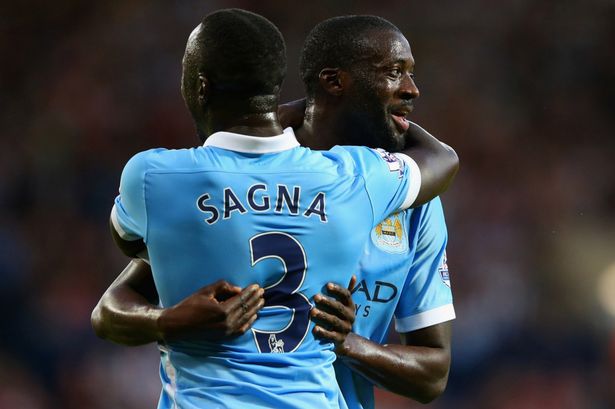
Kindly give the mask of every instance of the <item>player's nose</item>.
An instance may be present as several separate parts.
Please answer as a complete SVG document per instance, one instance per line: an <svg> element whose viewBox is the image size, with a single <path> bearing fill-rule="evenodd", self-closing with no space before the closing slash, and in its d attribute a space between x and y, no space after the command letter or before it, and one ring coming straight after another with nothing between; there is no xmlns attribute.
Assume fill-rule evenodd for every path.
<svg viewBox="0 0 615 409"><path fill-rule="evenodd" d="M420 97L420 92L413 79L412 74L406 73L401 80L398 92L401 99L407 100L411 100Z"/></svg>

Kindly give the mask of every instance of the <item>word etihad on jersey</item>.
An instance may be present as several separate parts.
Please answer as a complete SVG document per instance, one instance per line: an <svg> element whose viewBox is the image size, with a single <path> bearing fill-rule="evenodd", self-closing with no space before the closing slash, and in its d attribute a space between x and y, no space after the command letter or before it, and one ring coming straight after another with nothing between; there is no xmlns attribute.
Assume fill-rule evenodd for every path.
<svg viewBox="0 0 615 409"><path fill-rule="evenodd" d="M301 215L307 218L315 216L323 223L327 223L326 202L326 196L324 192L319 192L308 200L301 198L301 186L293 186L291 191L287 185L277 184L273 198L268 185L264 184L254 184L248 188L243 202L239 199L239 195L230 187L224 187L223 192L223 199L221 205L217 206L212 203L221 202L208 193L202 194L197 200L197 206L199 210L209 215L204 221L209 224L215 224L222 215L223 220L229 219L235 214L244 214L250 210L254 212L267 212L273 210L276 214L286 212L291 215ZM301 203L310 203L301 213Z"/></svg>

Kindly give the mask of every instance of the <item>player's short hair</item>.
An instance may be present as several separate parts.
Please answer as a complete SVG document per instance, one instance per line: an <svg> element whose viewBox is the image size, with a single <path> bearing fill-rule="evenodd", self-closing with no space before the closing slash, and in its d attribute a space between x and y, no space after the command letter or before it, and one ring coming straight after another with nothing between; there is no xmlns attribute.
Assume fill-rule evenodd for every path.
<svg viewBox="0 0 615 409"><path fill-rule="evenodd" d="M324 68L336 68L347 69L353 66L357 61L365 56L366 49L365 32L375 30L387 30L400 31L394 24L380 17L368 15L349 15L330 18L320 23L313 28L306 38L302 51L300 61L300 72L308 97L313 96L317 88L319 72Z"/></svg>
<svg viewBox="0 0 615 409"><path fill-rule="evenodd" d="M214 91L235 92L245 95L261 95L278 93L285 76L287 67L285 42L280 32L275 25L262 16L240 9L224 9L209 14L202 20L201 29L197 38L196 64L200 73L204 73Z"/></svg>

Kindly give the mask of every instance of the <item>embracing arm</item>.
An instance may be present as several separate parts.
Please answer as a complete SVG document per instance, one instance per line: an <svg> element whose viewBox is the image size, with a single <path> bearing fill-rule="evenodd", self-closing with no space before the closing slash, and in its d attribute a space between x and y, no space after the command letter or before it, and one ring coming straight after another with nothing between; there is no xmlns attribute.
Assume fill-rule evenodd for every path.
<svg viewBox="0 0 615 409"><path fill-rule="evenodd" d="M405 140L405 148L400 152L412 158L417 164L420 170L421 176L421 186L418 195L411 207L416 207L426 203L435 197L446 191L448 187L454 178L459 168L459 159L455 151L449 146L441 142L421 127L413 122L409 122L410 128L406 131Z"/></svg>
<svg viewBox="0 0 615 409"><path fill-rule="evenodd" d="M410 332L400 334L402 344L380 345L351 331L355 316L354 303L349 289L354 287L356 280L354 275L347 289L331 282L327 286L327 292L332 298L320 294L315 297L316 306L310 313L316 324L313 331L316 336L334 342L338 359L379 387L423 403L429 402L441 395L447 383L450 364L451 322L446 322Z"/></svg>
<svg viewBox="0 0 615 409"><path fill-rule="evenodd" d="M147 343L177 339L208 339L212 340L244 334L256 318L256 314L264 304L263 295L264 290L254 284L242 289L222 280L204 287L173 306L166 308L159 307L156 303L158 298L149 264L141 260L132 260L120 275L105 292L92 313L91 320L93 328L99 337L125 345L142 345Z"/></svg>
<svg viewBox="0 0 615 409"><path fill-rule="evenodd" d="M343 346L338 349L338 358L353 370L361 374L379 387L424 403L428 403L441 395L447 384L450 362L451 324L448 322L407 333L400 334L402 345L380 345L353 333L347 336Z"/></svg>
<svg viewBox="0 0 615 409"><path fill-rule="evenodd" d="M135 259L131 261L117 278L105 292L92 312L91 319L92 326L99 337L118 343L126 345L140 345L163 340L163 334L159 325L162 309L157 306L157 294L149 266L142 260Z"/></svg>

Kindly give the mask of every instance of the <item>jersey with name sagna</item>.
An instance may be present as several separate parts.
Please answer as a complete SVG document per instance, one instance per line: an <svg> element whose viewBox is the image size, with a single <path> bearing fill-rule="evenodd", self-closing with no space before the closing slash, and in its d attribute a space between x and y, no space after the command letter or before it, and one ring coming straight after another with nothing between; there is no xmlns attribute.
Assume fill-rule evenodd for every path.
<svg viewBox="0 0 615 409"><path fill-rule="evenodd" d="M291 408L320 407L345 407L336 384L332 363L335 357L331 344L317 341L311 333L313 326L309 316L315 294L320 293L328 281L346 282L357 267L371 230L393 212L411 206L420 185L420 176L411 159L361 147L336 147L328 151L314 151L300 147L290 129L275 137L261 138L222 132L212 135L203 147L179 150L154 149L137 155L125 166L112 215L114 226L125 240L142 238L146 243L156 286L163 306L174 305L200 288L221 279L241 287L256 283L265 288L265 304L251 330L241 336L221 342L175 342L162 346L161 374L163 386L159 408L212 408L279 407Z"/></svg>

